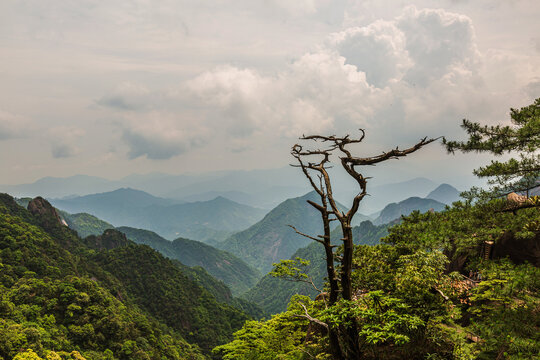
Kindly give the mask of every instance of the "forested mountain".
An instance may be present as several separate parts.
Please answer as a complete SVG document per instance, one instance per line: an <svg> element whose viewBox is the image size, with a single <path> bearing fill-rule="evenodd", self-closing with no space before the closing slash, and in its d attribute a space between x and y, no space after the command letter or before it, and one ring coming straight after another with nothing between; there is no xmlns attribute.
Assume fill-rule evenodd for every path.
<svg viewBox="0 0 540 360"><path fill-rule="evenodd" d="M89 237L83 242L73 231L62 225L56 211L44 200L38 198L29 203L29 211L19 206L10 196L3 194L0 198L0 299L0 356L10 359L22 349L31 348L41 356L54 356L53 351L60 353L78 351L88 359L204 359L212 347L229 339L234 331L249 317L233 307L219 302L208 292L187 277L179 266L147 246L134 244L116 230L109 230L102 237ZM195 343L202 348L201 352L187 343Z"/></svg>
<svg viewBox="0 0 540 360"><path fill-rule="evenodd" d="M320 213L307 203L307 199L316 202L321 201L314 192L309 192L303 196L286 200L273 209L260 221L246 230L236 233L223 242L216 245L220 248L238 255L249 264L264 273L270 271L272 263L276 262L282 259L288 259L296 250L309 244L310 240L296 233L289 225L295 226L300 232L317 236L322 233L322 226L320 222ZM367 217L359 213L354 223L358 224ZM339 208L344 209L344 206L338 203Z"/></svg>
<svg viewBox="0 0 540 360"><path fill-rule="evenodd" d="M114 228L113 225L94 216L86 213L82 213L72 214L64 211L58 210L60 215L66 222L70 228L76 231L81 238L84 238L90 235L98 235L102 234L105 230Z"/></svg>
<svg viewBox="0 0 540 360"><path fill-rule="evenodd" d="M282 259L287 259L298 249L307 245L311 241L299 235L287 225L297 225L299 230L307 233L318 234L323 230L320 221L320 215L305 201L309 199L316 201L315 193L311 192L301 197L288 199L269 212L262 220L245 230L235 234L218 245L220 248L235 254L264 273L268 272L271 268L271 264Z"/></svg>
<svg viewBox="0 0 540 360"><path fill-rule="evenodd" d="M296 294L304 295L314 298L319 292L309 283L297 281L290 281L267 274L249 291L242 297L262 307L267 313L274 314L280 312L285 311L292 296ZM302 270L308 275L318 289L323 290L325 279L327 278L324 248L316 242L311 242L308 246L299 249L289 258L293 260L299 258L309 261L309 265L302 266ZM374 226L370 221L364 221L360 225L353 228L354 244L371 245L378 244L380 239L384 237L388 234L387 225ZM337 227L332 233L332 242L339 245L342 231Z"/></svg>
<svg viewBox="0 0 540 360"><path fill-rule="evenodd" d="M190 203L178 203L179 201L155 197L142 191L130 189L120 189L112 192L60 200L52 200L53 205L70 213L76 213L83 212L91 214L116 226L126 226L149 229L168 239L174 239L178 237L184 237L202 241L215 241L222 240L233 232L247 228L262 218L267 211L236 203L220 196L212 200Z"/></svg>
<svg viewBox="0 0 540 360"><path fill-rule="evenodd" d="M416 210L423 212L429 211L431 208L435 211L440 211L445 208L445 204L432 199L427 199L416 197L412 197L397 203L392 203L387 205L380 213L378 217L374 220L374 224L379 225L389 223L399 218L403 215L407 215Z"/></svg>
<svg viewBox="0 0 540 360"><path fill-rule="evenodd" d="M183 264L191 267L195 266L199 266L205 269L210 274L216 278L222 280L231 290L234 295L238 295L250 289L257 282L260 277L260 273L242 260L231 253L221 250L197 241L180 238L170 241L163 238L153 232L146 230L127 227L120 227L116 229L126 234L128 238L138 243L147 245L157 250L167 257L178 260Z"/></svg>

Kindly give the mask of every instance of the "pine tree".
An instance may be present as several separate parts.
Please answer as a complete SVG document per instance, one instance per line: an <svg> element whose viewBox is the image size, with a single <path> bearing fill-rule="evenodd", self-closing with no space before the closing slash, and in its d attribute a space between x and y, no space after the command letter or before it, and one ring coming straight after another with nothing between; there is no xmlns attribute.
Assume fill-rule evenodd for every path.
<svg viewBox="0 0 540 360"><path fill-rule="evenodd" d="M474 170L474 174L483 178L488 178L489 183L492 187L492 191L496 196L516 191L521 191L525 192L537 186L540 175L540 97L531 105L518 109L511 109L510 113L512 124L504 126L500 125L490 126L481 124L464 119L461 126L467 133L469 137L467 141L448 141L444 138L443 142L448 152L453 153L457 150L465 152L489 153L499 157L508 153L513 155L510 159L503 161L493 160L490 164Z"/></svg>

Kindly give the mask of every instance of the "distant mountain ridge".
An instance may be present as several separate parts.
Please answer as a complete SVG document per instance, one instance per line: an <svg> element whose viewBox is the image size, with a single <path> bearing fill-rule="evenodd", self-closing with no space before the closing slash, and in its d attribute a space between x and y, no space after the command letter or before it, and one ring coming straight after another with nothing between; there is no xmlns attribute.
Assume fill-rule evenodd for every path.
<svg viewBox="0 0 540 360"><path fill-rule="evenodd" d="M171 239L182 237L203 241L220 241L232 233L247 228L262 218L267 211L245 205L220 197L207 201L184 203L180 201L156 197L140 190L123 188L110 192L90 195L68 199L52 199L51 201L55 207L70 213L89 213L116 226L129 226L137 228L144 228L155 232L166 238Z"/></svg>
<svg viewBox="0 0 540 360"><path fill-rule="evenodd" d="M413 211L417 210L423 213L432 209L435 211L441 211L445 209L446 205L435 200L416 197L411 197L400 202L388 204L380 213L380 215L375 219L374 224L377 225L386 224L398 219L403 215L408 215Z"/></svg>
<svg viewBox="0 0 540 360"><path fill-rule="evenodd" d="M269 209L286 199L306 192L308 187L301 173L290 167L272 169L216 171L197 174L182 174L178 175L158 173L142 174L133 174L117 180L111 180L96 176L78 175L67 177L47 177L39 179L33 183L14 185L0 184L0 191L4 191L19 197L29 196L33 197L38 195L50 198L78 197L98 193L109 192L119 188L132 188L163 197L179 200L190 197L190 201L209 200L208 193L213 193L217 196L221 195L241 203L252 206Z"/></svg>
<svg viewBox="0 0 540 360"><path fill-rule="evenodd" d="M435 189L426 196L427 199L432 199L448 205L450 205L454 202L460 200L460 192L454 187L448 184L441 184Z"/></svg>

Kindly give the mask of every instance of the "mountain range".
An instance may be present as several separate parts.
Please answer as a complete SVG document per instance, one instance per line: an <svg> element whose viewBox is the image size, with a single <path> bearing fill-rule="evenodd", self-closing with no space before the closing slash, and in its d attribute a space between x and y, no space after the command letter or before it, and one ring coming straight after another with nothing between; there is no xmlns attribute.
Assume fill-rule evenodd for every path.
<svg viewBox="0 0 540 360"><path fill-rule="evenodd" d="M70 213L89 213L115 226L127 226L151 230L168 239L173 239L181 237L204 241L218 241L222 240L232 233L246 228L255 223L263 217L267 211L237 203L222 197L218 197L208 201L185 203L174 200L156 197L142 191L127 188L123 188L110 192L83 196L66 199L51 199L51 203L56 207Z"/></svg>
<svg viewBox="0 0 540 360"><path fill-rule="evenodd" d="M221 249L228 251L242 258L249 264L264 273L268 272L271 268L271 264L282 259L287 259L298 249L307 245L310 240L296 233L289 225L297 226L301 232L312 234L321 234L322 228L319 212L306 202L308 200L317 201L317 196L313 191L303 196L286 200L273 209L260 221L245 230L233 235L217 245Z"/></svg>
<svg viewBox="0 0 540 360"><path fill-rule="evenodd" d="M130 188L144 191L155 196L186 202L205 201L221 196L242 204L270 210L288 198L297 197L311 190L300 170L290 167L283 168L245 171L239 170L177 175L160 173L140 174L133 174L117 180L111 180L94 176L78 175L64 178L48 177L40 179L32 183L16 185L0 185L0 190L19 197L30 196L43 196L47 198L68 198L112 191L121 188ZM439 184L424 178L407 179L398 182L382 184L376 180L381 176L376 176L368 185L368 196L362 201L360 212L370 214L380 210L388 203L401 201L409 197L424 197ZM350 206L350 200L357 192L357 184L339 169L330 169L336 198L345 205ZM377 171L376 167L369 171Z"/></svg>
<svg viewBox="0 0 540 360"><path fill-rule="evenodd" d="M133 174L117 180L111 180L95 176L79 175L64 178L58 177L47 177L39 179L32 183L13 185L0 185L0 190L18 197L26 197L43 196L47 198L68 198L112 191L121 188L131 188L143 191L157 196L182 201L185 197L187 202L210 200L218 196L223 196L246 205L269 209L274 207L285 199L296 196L307 191L308 185L304 180L302 174L295 169L290 167L273 169L221 171L198 174L187 174L179 175L158 173L142 174Z"/></svg>

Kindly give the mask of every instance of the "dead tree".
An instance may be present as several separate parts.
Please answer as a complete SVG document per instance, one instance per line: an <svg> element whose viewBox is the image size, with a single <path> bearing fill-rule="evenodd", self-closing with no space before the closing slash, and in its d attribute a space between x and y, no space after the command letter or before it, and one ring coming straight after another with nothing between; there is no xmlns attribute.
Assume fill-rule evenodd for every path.
<svg viewBox="0 0 540 360"><path fill-rule="evenodd" d="M334 263L335 263L333 250L336 246L332 244L330 235L331 231L330 225L331 221L336 219L330 216L334 213L328 205L328 195L325 186L324 176L328 176L326 165L329 161L330 154L330 150L318 151L304 151L301 145L295 144L291 151L292 156L298 161L299 165L293 165L301 168L304 174L309 181L311 186L320 197L320 204L310 200L306 201L312 206L320 212L323 225L324 234L317 237L310 236L299 231L293 226L291 226L297 233L310 239L320 243L324 246L325 252L327 276L329 284L329 291L328 302L329 306L334 305L338 299L339 289L338 278L336 275ZM327 326L329 339L330 351L335 360L340 360L344 358L339 341L339 337L336 329ZM307 158L312 156L322 156L319 162L304 162L302 158ZM309 170L317 172L317 182L312 176Z"/></svg>
<svg viewBox="0 0 540 360"><path fill-rule="evenodd" d="M321 213L324 229L324 235L317 238L308 236L324 245L326 254L326 263L330 289L329 300L331 305L340 297L345 300L352 300L353 291L351 279L354 247L352 229L352 220L358 210L361 201L367 194L367 178L357 168L363 166L372 166L391 159L398 159L414 152L437 139L430 139L424 138L411 147L400 151L399 147L372 157L354 157L348 147L352 144L360 143L364 140L365 132L361 129L359 138L354 139L347 135L343 137L314 135L301 137L300 140L311 140L327 144L326 149L306 150L299 144L294 145L291 152L298 162L300 167L314 189L319 195L321 199L321 204L307 201ZM327 170L330 158L336 151L341 164L345 171L355 180L359 187L359 192L353 199L351 207L347 210L340 210L334 197L331 179ZM357 325L355 319L351 319L351 325L333 334L339 338L333 340L330 338L331 351L335 359L358 359L361 355ZM339 221L342 232L343 255L340 260L341 265L339 277L334 267L334 246L330 240L330 215L332 215ZM318 173L319 183L315 182L309 171L309 169ZM316 156L322 157L319 162L306 161L302 160Z"/></svg>

